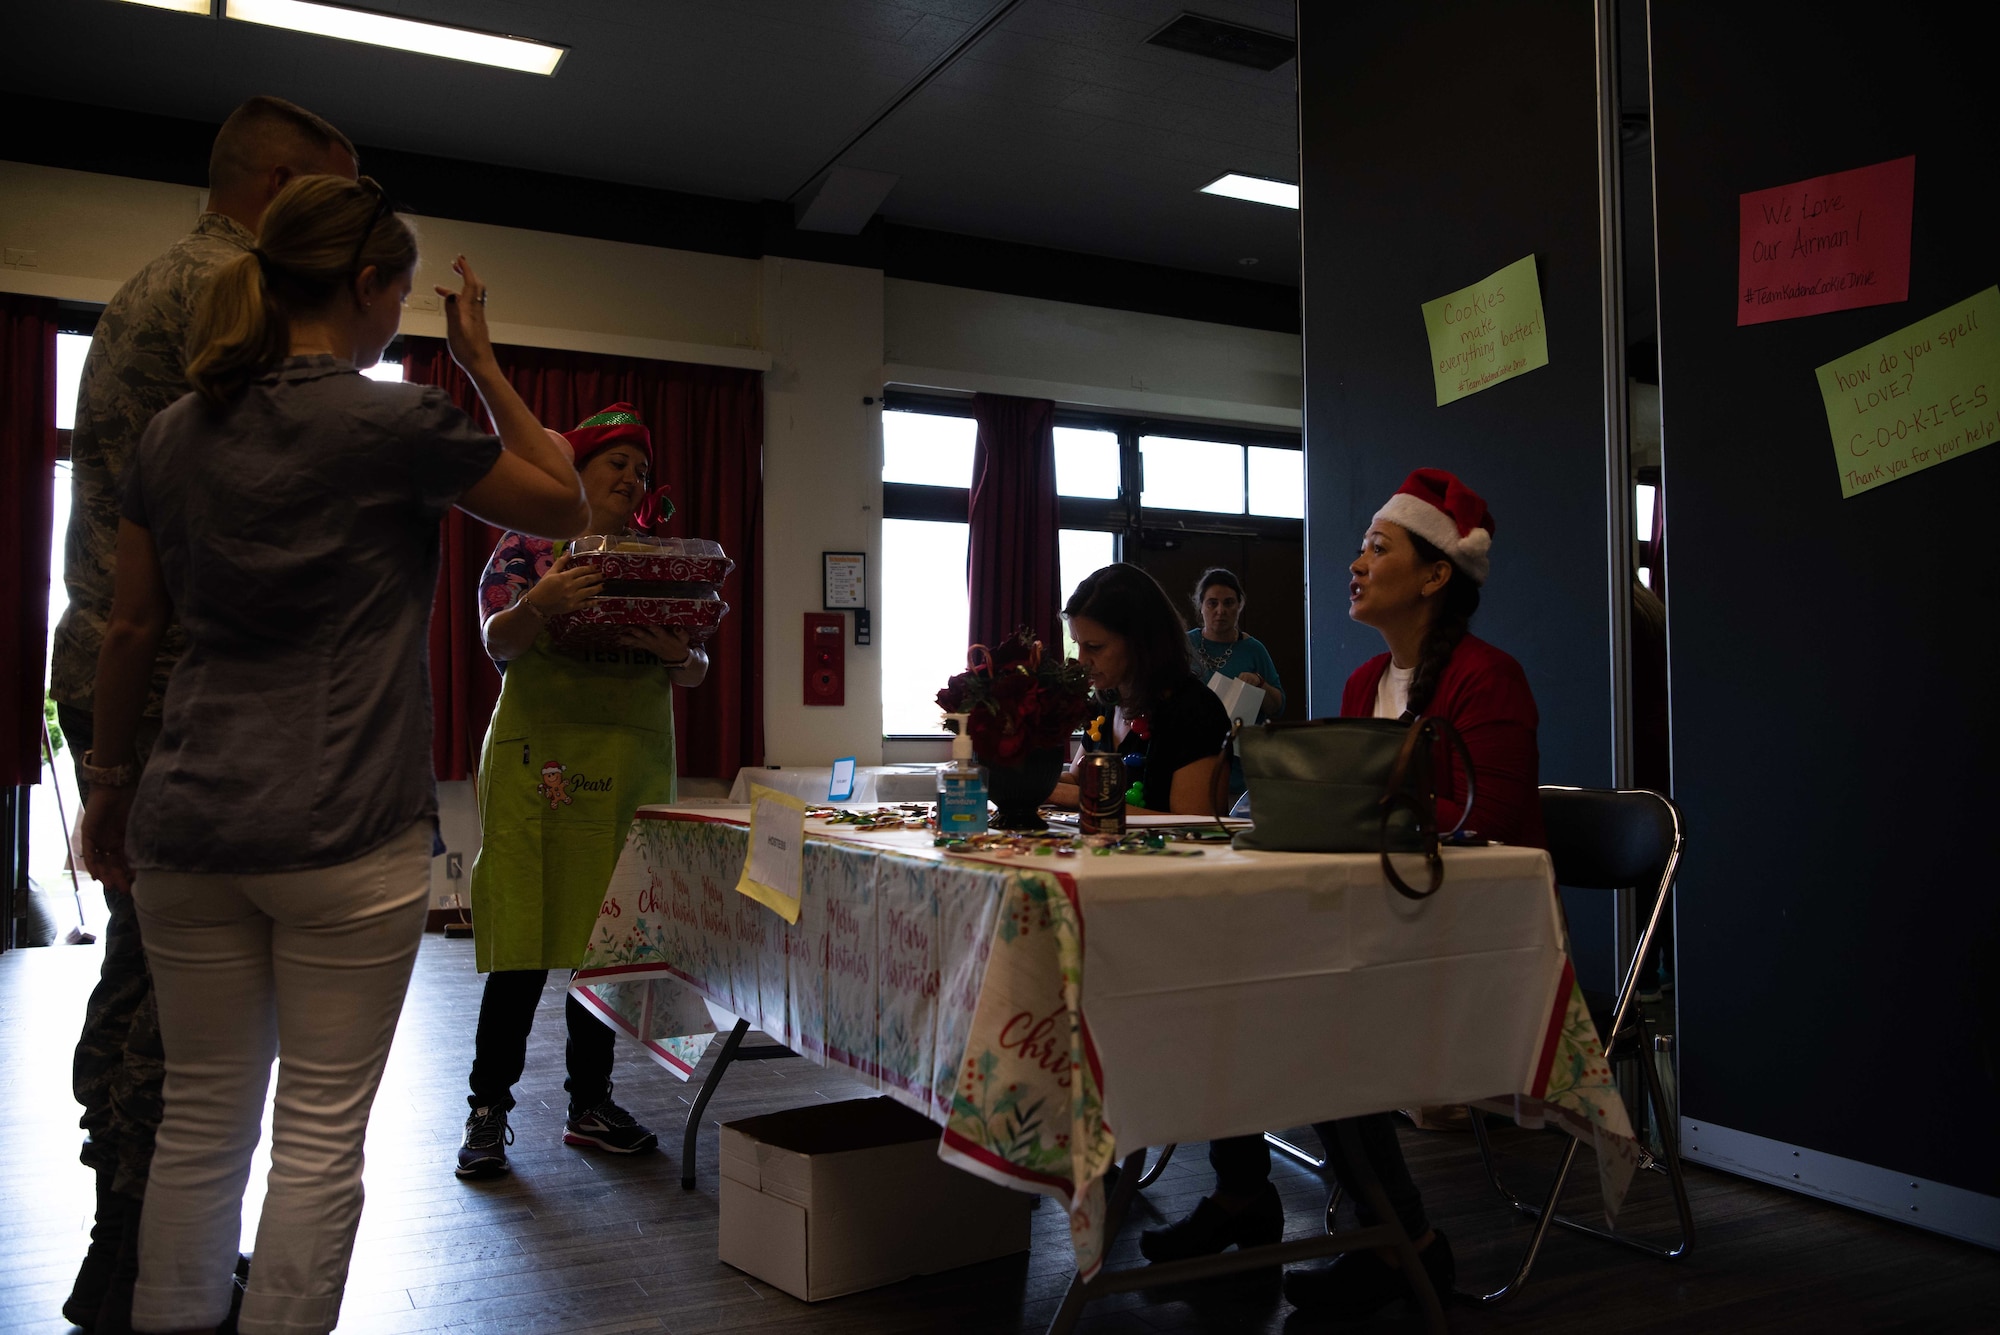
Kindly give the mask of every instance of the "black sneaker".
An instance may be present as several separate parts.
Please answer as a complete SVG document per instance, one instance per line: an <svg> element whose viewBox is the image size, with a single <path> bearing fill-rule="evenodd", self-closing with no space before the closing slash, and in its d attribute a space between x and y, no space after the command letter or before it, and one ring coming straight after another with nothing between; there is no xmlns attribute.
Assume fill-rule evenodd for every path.
<svg viewBox="0 0 2000 1335"><path fill-rule="evenodd" d="M491 1105L474 1109L466 1120L464 1137L458 1155L455 1175L461 1178L481 1178L499 1176L510 1171L504 1146L514 1140L506 1107Z"/></svg>
<svg viewBox="0 0 2000 1335"><path fill-rule="evenodd" d="M1399 1300L1415 1298L1402 1270L1389 1264L1371 1249L1340 1254L1329 1267L1288 1272L1283 1291L1288 1302L1302 1312L1339 1321L1360 1320ZM1455 1263L1448 1241L1441 1231L1418 1256L1442 1304L1450 1301L1455 1281Z"/></svg>
<svg viewBox="0 0 2000 1335"><path fill-rule="evenodd" d="M1233 1245L1243 1249L1280 1242L1285 1225L1283 1204L1274 1185L1265 1181L1249 1204L1232 1214L1204 1197L1190 1216L1167 1227L1143 1231L1140 1241L1141 1254L1150 1262L1163 1263L1216 1254Z"/></svg>
<svg viewBox="0 0 2000 1335"><path fill-rule="evenodd" d="M614 1153L627 1154L654 1149L658 1143L658 1137L607 1096L595 1105L568 1119L563 1139L567 1145L591 1147Z"/></svg>

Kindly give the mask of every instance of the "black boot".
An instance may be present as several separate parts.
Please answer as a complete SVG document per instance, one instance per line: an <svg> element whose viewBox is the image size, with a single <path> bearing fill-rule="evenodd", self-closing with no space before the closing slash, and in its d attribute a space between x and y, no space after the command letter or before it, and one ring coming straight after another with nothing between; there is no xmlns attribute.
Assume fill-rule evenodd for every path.
<svg viewBox="0 0 2000 1335"><path fill-rule="evenodd" d="M1139 1249L1149 1262L1166 1263L1219 1253L1232 1245L1245 1249L1281 1241L1285 1222L1283 1205L1274 1185L1267 1181L1261 1184L1249 1202L1235 1212L1226 1211L1209 1198L1201 1199L1191 1216L1166 1227L1142 1232Z"/></svg>
<svg viewBox="0 0 2000 1335"><path fill-rule="evenodd" d="M131 1316L134 1289L138 1271L140 1221L143 1199L107 1191L106 1197L117 1201L125 1220L107 1277L93 1330L93 1335L132 1335Z"/></svg>
<svg viewBox="0 0 2000 1335"><path fill-rule="evenodd" d="M88 1331L95 1329L104 1295L122 1236L127 1226L130 1198L118 1195L110 1189L113 1171L109 1166L96 1169L96 1208L87 1252L76 1277L71 1294L61 1307L61 1315L74 1325Z"/></svg>

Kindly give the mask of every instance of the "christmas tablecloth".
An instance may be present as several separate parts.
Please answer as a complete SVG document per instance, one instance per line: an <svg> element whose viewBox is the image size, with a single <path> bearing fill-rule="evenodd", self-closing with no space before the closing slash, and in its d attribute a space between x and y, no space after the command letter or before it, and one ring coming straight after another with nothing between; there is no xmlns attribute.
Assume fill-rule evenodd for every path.
<svg viewBox="0 0 2000 1335"><path fill-rule="evenodd" d="M793 925L734 890L747 848L747 808L642 808L631 830L576 984L578 995L686 1079L713 1033L712 1008L739 1016L809 1060L846 1067L942 1126L941 1156L993 1181L1058 1197L1069 1211L1079 1271L1089 1277L1102 1261L1103 1172L1131 1148L1241 1134L1396 1108L1505 1098L1525 1116L1550 1119L1596 1146L1606 1215L1614 1213L1641 1155L1570 967L1548 861L1538 849L1450 849L1444 889L1420 903L1395 895L1372 856L1275 854L1208 848L1199 856L1096 855L968 858L942 853L923 830L859 831L809 821L800 919Z"/></svg>

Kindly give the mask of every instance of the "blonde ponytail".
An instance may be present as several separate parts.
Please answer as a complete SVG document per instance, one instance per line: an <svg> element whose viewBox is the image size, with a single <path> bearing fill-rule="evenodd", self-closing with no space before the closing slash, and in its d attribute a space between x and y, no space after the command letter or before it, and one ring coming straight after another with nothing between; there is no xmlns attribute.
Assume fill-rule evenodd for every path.
<svg viewBox="0 0 2000 1335"><path fill-rule="evenodd" d="M289 350L289 320L264 281L259 255L252 251L229 260L212 275L198 299L189 345L195 350L187 366L188 382L213 406L219 408L235 397L258 372L282 359Z"/></svg>
<svg viewBox="0 0 2000 1335"><path fill-rule="evenodd" d="M212 275L198 300L190 338L189 383L212 405L220 409L289 353L291 318L323 309L350 290L357 275L372 266L382 278L413 269L418 259L416 239L410 227L388 207L381 189L369 178L352 181L333 176L304 176L290 182L265 212L257 249L228 261Z"/></svg>

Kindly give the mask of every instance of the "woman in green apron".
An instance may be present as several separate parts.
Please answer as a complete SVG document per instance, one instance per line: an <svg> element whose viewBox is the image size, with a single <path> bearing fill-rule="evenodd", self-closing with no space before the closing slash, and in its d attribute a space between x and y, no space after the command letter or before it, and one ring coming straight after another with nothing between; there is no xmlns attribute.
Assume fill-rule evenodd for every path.
<svg viewBox="0 0 2000 1335"><path fill-rule="evenodd" d="M480 585L485 644L503 672L503 686L483 749L477 786L483 838L470 883L477 967L487 975L477 1026L466 1129L455 1172L465 1178L507 1172L508 1115L525 1060L526 1042L549 969L578 966L637 806L675 800L672 686L698 686L707 671L706 655L679 631L634 627L621 650L572 652L556 647L546 629L550 617L584 608L601 591L602 576L593 566L572 564L562 545L509 532L498 545ZM614 534L665 521L672 504L648 492L651 436L628 405L617 403L565 435L592 511L590 533ZM614 1033L571 995L566 998L568 1115L563 1141L622 1154L652 1149L658 1138L610 1099Z"/></svg>

